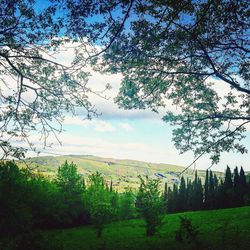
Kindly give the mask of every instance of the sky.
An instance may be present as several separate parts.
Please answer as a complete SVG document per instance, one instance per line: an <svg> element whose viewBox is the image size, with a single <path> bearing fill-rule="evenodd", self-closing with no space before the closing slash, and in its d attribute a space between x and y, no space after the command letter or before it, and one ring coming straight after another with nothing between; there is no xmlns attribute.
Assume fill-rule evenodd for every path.
<svg viewBox="0 0 250 250"><path fill-rule="evenodd" d="M113 75L101 74L89 69L92 75L89 79L88 86L95 90L99 91L104 89L108 82L113 88L105 92L107 99L94 95L90 95L90 100L95 106L101 115L93 120L86 120L84 115L79 111L77 117L67 113L63 124L64 131L58 135L61 145L57 141L51 134L48 143L53 143L52 147L43 149L43 143L37 135L33 135L33 139L38 149L40 148L43 155L66 155L70 154L83 155L91 155L116 158L121 159L130 159L158 163L164 163L184 166L188 166L194 159L193 153L189 152L181 155L175 148L172 139L172 127L161 119L164 114L165 110L159 110L159 115L149 110L125 110L121 109L114 103L113 98L117 95L122 78L119 74ZM243 166L245 170L250 170L250 154L243 155L230 152L222 154L221 162L217 165L213 166L214 170L224 171L227 165L233 168L236 166ZM73 57L73 53L72 49L67 49L57 55L57 60L62 63L68 64ZM208 156L203 156L196 164L196 169L207 169L211 164ZM214 80L216 84L218 92L224 94L226 90L226 85L219 81ZM247 137L244 143L250 149L250 128L248 128ZM173 106L168 106L173 111L177 109Z"/></svg>
<svg viewBox="0 0 250 250"><path fill-rule="evenodd" d="M179 165L186 167L194 160L193 152L188 152L181 155L175 148L172 139L172 127L168 124L163 122L161 118L167 110L160 110L159 115L149 110L127 110L119 109L113 100L118 92L122 77L121 75L104 75L90 70L92 75L89 80L88 86L95 90L99 91L104 89L107 83L111 84L112 88L104 94L110 99L106 99L93 95L89 97L91 101L102 115L90 121L85 119L85 116L79 111L79 116L74 117L70 114L66 114L63 126L64 131L58 135L59 143L53 135L50 136L48 144L52 143L52 147L43 148L43 142L37 134L32 134L31 139L43 155L66 155L70 154L91 155L106 157L111 157L121 159L129 159L159 163L163 163ZM231 152L229 153L223 153L219 164L213 167L214 170L224 171L227 165L231 167L239 166L243 166L245 170L250 171L250 154L236 154ZM69 64L73 58L73 51L72 48L63 51L57 55L57 61L65 65ZM196 169L205 169L209 167L211 163L208 156L203 156L196 163ZM217 80L218 91L224 93L227 91L226 86ZM244 143L250 150L250 128L248 128L247 136ZM169 106L170 110L176 110L175 106ZM47 0L42 3L46 4ZM29 153L30 156L35 154ZM37 7L42 7L43 5Z"/></svg>

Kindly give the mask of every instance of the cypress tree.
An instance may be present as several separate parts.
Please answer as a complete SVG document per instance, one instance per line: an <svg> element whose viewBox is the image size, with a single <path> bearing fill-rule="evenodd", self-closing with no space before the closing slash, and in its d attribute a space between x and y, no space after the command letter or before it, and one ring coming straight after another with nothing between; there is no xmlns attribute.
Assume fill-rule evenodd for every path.
<svg viewBox="0 0 250 250"><path fill-rule="evenodd" d="M210 171L209 180L209 193L212 194L213 194L215 189L214 184L214 180L213 173L214 172Z"/></svg>
<svg viewBox="0 0 250 250"><path fill-rule="evenodd" d="M178 188L176 184L174 184L173 187L173 212L175 212L179 211L179 207L177 206L179 206L178 202L179 204L178 199L179 201L178 192Z"/></svg>
<svg viewBox="0 0 250 250"><path fill-rule="evenodd" d="M209 209L214 208L214 191L215 189L214 184L214 180L213 173L214 172L210 171L209 178L208 196L208 207L211 208Z"/></svg>
<svg viewBox="0 0 250 250"><path fill-rule="evenodd" d="M247 183L245 173L242 167L241 167L240 171L239 182L239 191L241 199L241 201L240 205L244 205L244 196L246 196L247 192Z"/></svg>
<svg viewBox="0 0 250 250"><path fill-rule="evenodd" d="M223 189L224 196L223 194L223 207L231 207L232 205L232 201L233 187L232 174L230 169L228 165L225 174L225 179L223 187L224 191Z"/></svg>
<svg viewBox="0 0 250 250"><path fill-rule="evenodd" d="M167 209L169 213L174 212L173 201L173 192L171 188L169 187L168 186L167 197Z"/></svg>
<svg viewBox="0 0 250 250"><path fill-rule="evenodd" d="M168 189L167 182L165 182L164 187L163 200L166 211L167 212L168 208L167 210L168 200Z"/></svg>
<svg viewBox="0 0 250 250"><path fill-rule="evenodd" d="M186 189L186 185L184 177L182 175L181 180L179 191L178 204L180 212L181 211L186 211L187 209L187 198L186 194L187 190Z"/></svg>
<svg viewBox="0 0 250 250"><path fill-rule="evenodd" d="M239 207L242 202L241 199L242 201L242 195L240 194L239 185L239 181L240 177L238 171L238 167L236 166L234 170L233 181L233 203L232 205L237 207L238 205Z"/></svg>
<svg viewBox="0 0 250 250"><path fill-rule="evenodd" d="M197 210L201 210L203 207L203 188L202 183L200 178L198 178L197 189L196 193L197 199Z"/></svg>
<svg viewBox="0 0 250 250"><path fill-rule="evenodd" d="M238 171L238 167L236 166L234 170L234 179L233 184L234 190L237 190L239 188L239 184L240 178Z"/></svg>
<svg viewBox="0 0 250 250"><path fill-rule="evenodd" d="M197 175L197 170L195 173L195 178L192 184L192 193L190 199L191 197L191 209L194 210L201 210L203 207L203 189L202 185L201 180Z"/></svg>
<svg viewBox="0 0 250 250"><path fill-rule="evenodd" d="M247 187L247 185L245 173L242 167L241 167L239 179L239 187L242 189L246 189Z"/></svg>
<svg viewBox="0 0 250 250"><path fill-rule="evenodd" d="M187 210L192 210L192 203L193 193L193 189L192 184L190 179L188 179L187 182Z"/></svg>
<svg viewBox="0 0 250 250"><path fill-rule="evenodd" d="M224 187L226 191L230 190L231 191L233 187L232 177L231 170L228 165L226 171L225 176Z"/></svg>
<svg viewBox="0 0 250 250"><path fill-rule="evenodd" d="M218 200L219 185L219 181L215 173L214 175L214 208L218 208L218 203L219 205Z"/></svg>
<svg viewBox="0 0 250 250"><path fill-rule="evenodd" d="M219 182L217 177L215 173L214 176L214 186L215 194L218 190Z"/></svg>
<svg viewBox="0 0 250 250"><path fill-rule="evenodd" d="M209 172L210 171L206 170L206 174L204 188L204 205L207 210L208 206L208 202L209 198L208 200L209 190Z"/></svg>

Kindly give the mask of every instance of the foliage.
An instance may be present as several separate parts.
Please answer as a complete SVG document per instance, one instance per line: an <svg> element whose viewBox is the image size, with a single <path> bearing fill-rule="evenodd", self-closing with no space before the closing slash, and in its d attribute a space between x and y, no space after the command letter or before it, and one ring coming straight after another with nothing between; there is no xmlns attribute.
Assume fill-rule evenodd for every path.
<svg viewBox="0 0 250 250"><path fill-rule="evenodd" d="M89 222L88 215L84 205L82 189L79 194L73 193L66 193L55 183L41 176L32 174L24 170L19 169L14 162L0 162L0 201L2 205L0 209L0 213L1 217L0 226L1 237L11 237L17 235L29 233L30 230L37 228L43 229L46 228L56 228L70 226L82 225Z"/></svg>
<svg viewBox="0 0 250 250"><path fill-rule="evenodd" d="M75 108L81 107L88 118L97 113L89 102L88 95L93 91L87 86L88 74L83 68L90 62L98 70L114 73L121 72L124 77L116 102L125 109L139 108L150 108L155 112L161 107L178 106L178 114L167 109L163 120L175 126L173 137L176 147L182 153L192 149L197 157L206 153L210 154L213 162L218 163L221 152L234 150L244 154L247 150L241 142L245 135L246 125L250 122L249 111L249 41L248 37L249 25L249 5L247 1L166 1L123 1L56 0L46 1L45 5L32 0L9 1L5 0L0 3L1 16L0 25L0 78L1 82L0 101L0 121L1 131L0 148L2 157L23 157L25 149L13 146L13 141L19 138L30 144L29 136L32 131L40 131L45 143L49 134L61 131L61 123L66 112L75 113ZM55 54L67 48L67 44L75 49L71 49L75 55L70 65L61 65ZM228 92L222 95L213 84L215 80L220 85L228 86ZM96 44L101 50L96 49Z"/></svg>
<svg viewBox="0 0 250 250"><path fill-rule="evenodd" d="M67 193L70 195L78 195L82 193L84 191L85 187L84 180L81 176L81 175L77 173L77 166L73 162L69 164L66 160L65 163L61 166L58 169L57 179L56 182L58 186L62 191L62 192Z"/></svg>
<svg viewBox="0 0 250 250"><path fill-rule="evenodd" d="M92 92L87 85L88 75L77 62L78 54L82 54L83 58L83 51L77 46L81 45L84 49L88 44L89 54L92 48L87 41L79 38L79 33L73 30L66 6L60 0L48 1L44 4L43 1L24 0L16 1L2 0L0 4L0 80L1 84L0 99L0 125L1 129L0 150L1 158L6 158L11 156L19 158L24 157L25 149L21 147L14 146L13 142L20 138L34 150L34 146L28 137L34 131L40 132L46 147L47 145L47 138L51 132L55 135L62 130L61 124L66 113L69 112L75 114L75 108L80 108L85 116L89 118L97 113L88 100L88 94ZM73 58L68 58L69 62L62 62L59 55L60 51L70 50Z"/></svg>
<svg viewBox="0 0 250 250"><path fill-rule="evenodd" d="M129 189L126 190L126 191L121 194L120 193L119 211L119 219L123 220L124 219L130 219L135 218L136 214L135 200L136 200L135 194Z"/></svg>
<svg viewBox="0 0 250 250"><path fill-rule="evenodd" d="M33 221L32 211L30 205L32 198L32 196L29 191L29 187L27 184L27 173L24 171L20 171L16 165L12 162L0 162L0 218L0 237L8 237L28 230L32 227Z"/></svg>
<svg viewBox="0 0 250 250"><path fill-rule="evenodd" d="M159 180L139 177L141 185L137 193L129 189L122 193L118 193L105 182L103 176L98 172L89 176L85 187L82 176L77 173L77 168L75 164L66 162L58 168L57 180L50 180L45 177L18 168L14 162L0 162L0 200L1 204L0 211L1 218L0 223L0 245L10 249L17 249L13 246L24 246L26 250L34 246L38 249L42 247L46 241L51 239L45 235L38 230L74 227L91 223L96 231L98 237L102 236L103 229L110 226L106 224L118 220L125 220L135 218L138 214L144 220L143 227L146 221L146 236L154 235L162 224L167 204L167 212L177 212L191 210L212 209L247 205L249 200L250 194L248 189L249 183L242 168L237 175L238 169L234 169L234 175L227 167L225 180L218 181L215 174L211 171L207 171L208 187L207 200L203 200L203 193L205 188L202 184L196 173L193 181L182 178L180 187L174 185L173 191L166 184L164 194L160 189ZM191 241L196 232L189 222L184 222L184 228L179 234ZM51 249L56 249L58 243L56 238L51 240ZM195 224L201 224L200 217L198 216ZM108 236L110 231L106 230ZM137 239L141 238L136 234ZM215 215L211 211L211 216ZM36 243L32 244L33 239Z"/></svg>
<svg viewBox="0 0 250 250"><path fill-rule="evenodd" d="M188 244L195 243L196 243L197 238L199 231L196 227L193 226L191 219L190 219L186 217L179 216L180 222L180 227L176 232L176 240L180 242L187 242Z"/></svg>
<svg viewBox="0 0 250 250"><path fill-rule="evenodd" d="M111 221L114 210L114 206L113 208L111 202L113 196L111 192L107 189L106 188L103 178L99 172L96 172L96 173L89 176L89 183L88 187L86 191L86 198L90 215L91 219L91 221L96 229L98 237L101 237L104 226L104 224L110 221Z"/></svg>
<svg viewBox="0 0 250 250"><path fill-rule="evenodd" d="M77 173L77 166L73 162L69 164L66 160L63 165L58 168L58 172L57 176L56 183L62 196L62 202L65 207L64 208L65 211L63 216L63 220L65 224L70 226L85 223L88 218L86 210L85 212L84 204L83 195L85 188L84 180L81 175Z"/></svg>
<svg viewBox="0 0 250 250"><path fill-rule="evenodd" d="M185 185L185 181L182 177L179 189L175 184L173 187L173 192L170 187L167 194L167 211L171 213L172 212L176 212L192 210L212 209L221 208L234 207L248 205L248 201L250 196L250 192L246 190L248 183L245 176L243 168L241 168L241 178L238 172L237 166L234 170L234 174L232 175L230 168L227 166L225 174L225 179L220 179L220 184L217 177L211 170L206 172L205 182L203 186L200 179L197 175L197 171L196 171L194 180L191 183L191 180L187 180L187 185Z"/></svg>
<svg viewBox="0 0 250 250"><path fill-rule="evenodd" d="M240 141L245 137L246 125L250 123L249 110L249 97L250 93L249 84L249 38L248 34L250 26L249 13L249 4L245 1L153 1L130 1L115 1L114 5L109 4L109 1L104 1L102 11L103 20L96 22L96 26L102 26L104 33L102 56L97 66L101 66L103 71L123 74L123 79L119 94L116 100L120 107L127 109L144 109L149 108L156 112L161 108L167 108L163 120L175 126L173 133L173 138L176 147L181 153L192 150L197 157L206 153L210 155L213 163L218 163L221 152L233 150L244 154L247 150ZM171 105L178 107L177 113L172 111ZM224 94L220 92L220 88L225 88ZM124 16L116 15L122 11Z"/></svg>
<svg viewBox="0 0 250 250"><path fill-rule="evenodd" d="M139 177L141 183L136 199L136 206L139 213L145 220L146 222L146 229L147 227L146 234L147 236L151 236L155 234L158 227L162 225L163 214L164 210L164 202L160 193L159 188L160 181L157 179L149 179L147 176L145 180L140 176Z"/></svg>

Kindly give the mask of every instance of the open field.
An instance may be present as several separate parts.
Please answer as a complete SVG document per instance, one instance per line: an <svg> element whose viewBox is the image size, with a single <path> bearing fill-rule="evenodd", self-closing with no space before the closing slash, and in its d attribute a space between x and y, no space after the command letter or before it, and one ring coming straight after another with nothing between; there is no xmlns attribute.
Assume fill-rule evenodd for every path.
<svg viewBox="0 0 250 250"><path fill-rule="evenodd" d="M166 215L164 219L164 223L157 234L152 237L146 237L144 223L141 219L116 222L106 225L102 238L97 238L96 233L92 227L84 227L62 230L54 230L46 233L52 236L65 250L98 249L135 249L209 249L250 249L250 207L237 208L183 213ZM180 243L175 241L175 232L179 226L179 216L183 216L192 219L193 225L197 227L199 231L197 244L188 245L187 243Z"/></svg>

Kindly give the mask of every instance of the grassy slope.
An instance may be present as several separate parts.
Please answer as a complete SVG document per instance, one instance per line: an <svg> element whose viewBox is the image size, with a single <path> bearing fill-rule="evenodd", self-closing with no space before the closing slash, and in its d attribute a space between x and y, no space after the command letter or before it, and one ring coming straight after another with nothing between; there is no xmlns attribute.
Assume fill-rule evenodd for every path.
<svg viewBox="0 0 250 250"><path fill-rule="evenodd" d="M156 235L152 237L145 237L145 228L143 220L133 220L116 222L106 225L102 239L98 239L94 230L92 227L86 227L63 230L50 231L49 234L53 234L56 239L63 244L65 250L98 249L108 249L112 250L127 249L205 249L250 249L250 207L239 208L194 212L190 212L167 215L164 219L164 224ZM175 241L175 232L178 228L179 224L179 215L188 217L192 219L194 225L198 226L200 233L198 237L198 247L190 246Z"/></svg>
<svg viewBox="0 0 250 250"><path fill-rule="evenodd" d="M138 175L147 175L151 177L160 178L155 175L161 173L167 178L162 178L162 182L168 182L171 186L177 179L175 174L180 173L185 167L175 165L167 164L160 164L152 163L130 160L120 160L109 158L103 158L94 156L74 155L68 155L66 156L60 156L56 157L52 156L46 156L33 158L29 161L32 167L38 166L37 170L48 176L54 176L57 170L57 168L67 160L70 162L74 162L78 167L78 171L85 176L91 173L98 171L102 173L108 183L112 178L114 186L118 190L122 190L128 186L134 188L138 188ZM194 178L193 170L189 170L184 173L184 177ZM204 182L205 175L205 171L198 171L198 174ZM222 176L222 173L217 173L217 176Z"/></svg>

